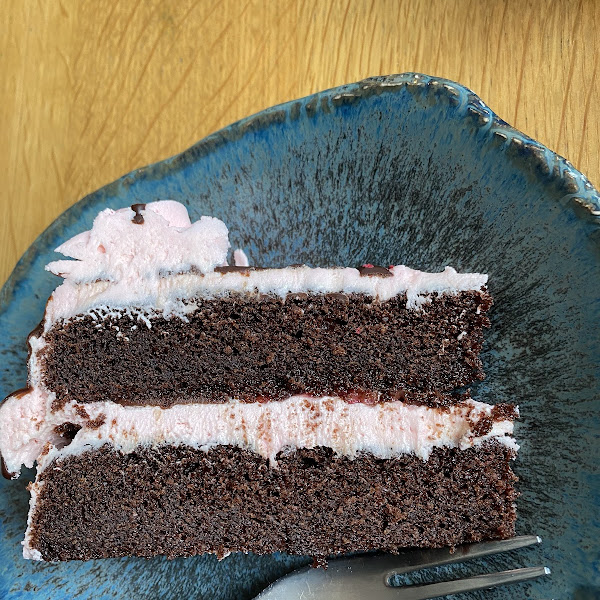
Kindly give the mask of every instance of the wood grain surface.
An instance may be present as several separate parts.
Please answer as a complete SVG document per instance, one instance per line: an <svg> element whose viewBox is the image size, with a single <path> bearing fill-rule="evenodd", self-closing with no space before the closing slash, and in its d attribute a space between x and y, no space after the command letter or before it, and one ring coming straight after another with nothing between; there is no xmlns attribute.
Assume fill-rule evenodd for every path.
<svg viewBox="0 0 600 600"><path fill-rule="evenodd" d="M0 282L5 280L23 252L46 226L79 198L135 168L173 155L226 124L269 106L367 76L414 71L452 79L470 87L505 120L564 156L600 185L600 0L190 0L165 2L157 0L3 0L0 24L0 128L3 143L0 148L1 195Z"/></svg>

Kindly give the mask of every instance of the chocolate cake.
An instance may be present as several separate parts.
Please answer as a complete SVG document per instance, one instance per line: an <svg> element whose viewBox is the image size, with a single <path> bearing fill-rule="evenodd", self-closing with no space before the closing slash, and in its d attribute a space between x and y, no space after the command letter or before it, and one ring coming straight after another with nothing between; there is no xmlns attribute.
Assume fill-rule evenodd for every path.
<svg viewBox="0 0 600 600"><path fill-rule="evenodd" d="M234 252L234 266L227 265L229 243L226 225L208 216L192 224L183 205L165 201L100 212L92 227L56 249L72 259L53 262L47 268L65 279L49 299L42 324L30 335L29 386L9 396L0 407L0 449L4 476L18 477L22 465L36 466L23 556L47 561L125 556L186 556L209 552L222 557L231 552L285 552L319 557L375 549L393 552L412 546L438 547L514 535L516 493L510 463L518 450L511 433L518 410L510 405L485 405L470 398L464 387L484 377L479 356L491 304L484 274L460 274L448 266L442 273L425 273L405 267L313 268L301 265L280 269L250 267L242 251Z"/></svg>

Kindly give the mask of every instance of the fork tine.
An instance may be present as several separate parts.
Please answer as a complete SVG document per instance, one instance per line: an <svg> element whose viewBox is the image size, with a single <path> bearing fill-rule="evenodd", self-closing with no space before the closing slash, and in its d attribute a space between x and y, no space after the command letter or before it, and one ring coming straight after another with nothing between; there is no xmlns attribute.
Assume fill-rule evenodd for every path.
<svg viewBox="0 0 600 600"><path fill-rule="evenodd" d="M531 568L524 568L476 576L452 581L431 584L398 588L398 598L404 600L426 600L451 594L455 594L495 587L501 585L522 582L551 574L550 569L546 567L533 567Z"/></svg>
<svg viewBox="0 0 600 600"><path fill-rule="evenodd" d="M436 586L463 585L472 580L466 579L428 586L415 586L395 587L388 585L391 575L407 573L429 567L455 563L470 559L541 543L539 536L523 536L508 540L480 543L458 547L453 554L448 548L437 550L410 550L397 555L366 555L335 559L330 561L328 570L306 567L295 571L273 583L254 600L267 599L279 600L283 598L319 598L351 600L364 600L364 598L385 598L390 600L432 598L442 594L457 593L478 587L459 589L444 587L436 590ZM522 569L514 572L509 580L514 582L549 573L547 569L538 570ZM504 580L494 581L495 577L507 575L504 573L496 573L473 578L473 583L485 587L502 584ZM523 573L530 573L525 579L521 579Z"/></svg>
<svg viewBox="0 0 600 600"><path fill-rule="evenodd" d="M405 574L420 569L456 563L493 554L505 552L541 543L542 539L538 536L530 535L528 536L519 536L511 539L483 542L460 546L452 553L448 548L436 549L414 550L396 557L389 555L383 556L380 565L387 571L385 582L395 574Z"/></svg>

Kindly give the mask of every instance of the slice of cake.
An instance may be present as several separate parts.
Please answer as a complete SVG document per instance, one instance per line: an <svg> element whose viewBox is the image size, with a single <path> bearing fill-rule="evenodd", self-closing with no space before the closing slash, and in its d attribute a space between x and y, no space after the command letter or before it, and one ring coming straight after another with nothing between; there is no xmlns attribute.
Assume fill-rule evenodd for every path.
<svg viewBox="0 0 600 600"><path fill-rule="evenodd" d="M488 406L457 390L483 377L479 353L491 301L483 274L460 274L448 267L441 273L423 273L403 266L318 269L300 265L277 270L249 267L242 252L235 251L236 266L227 266L228 232L222 221L205 216L192 225L182 204L166 201L100 212L92 229L66 242L57 251L77 260L56 261L47 268L65 279L49 299L42 324L30 335L29 387L13 394L0 406L0 447L4 475L17 478L22 465L37 467L24 546L24 557L46 560L84 559L127 555L176 557L211 552L221 557L235 551L266 553L278 551L319 556L377 548L392 552L407 546L442 546L514 535L516 493L510 463L518 448L511 436L516 409L509 405Z"/></svg>

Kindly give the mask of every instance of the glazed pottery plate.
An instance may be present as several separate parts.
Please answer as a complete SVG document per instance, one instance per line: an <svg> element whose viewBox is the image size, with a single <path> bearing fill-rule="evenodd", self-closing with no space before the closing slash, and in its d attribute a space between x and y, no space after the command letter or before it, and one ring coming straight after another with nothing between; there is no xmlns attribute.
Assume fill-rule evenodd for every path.
<svg viewBox="0 0 600 600"><path fill-rule="evenodd" d="M474 598L600 598L600 482L599 465L600 291L600 197L585 177L562 158L504 123L470 91L455 83L414 73L364 80L266 110L215 133L178 156L131 173L87 197L60 216L24 254L0 295L0 393L4 396L26 383L26 336L42 318L45 301L59 280L44 270L44 265L57 257L52 250L68 238L90 227L99 210L170 198L185 203L193 220L203 215L217 216L229 226L233 247L244 247L253 265L278 266L301 263L317 266L403 263L414 268L439 271L449 264L460 271L486 272L495 302L483 357L487 379L472 389L476 400L517 403L522 413L515 430L521 449L514 467L520 479L517 533L543 536L541 547L437 570L430 578L452 577L522 566L547 565L553 570L550 578L470 595ZM311 560L307 557L234 555L220 562L213 555L174 560L133 558L53 564L25 561L20 554L28 507L27 481L34 473L28 471L18 480L0 482L0 598L137 598L235 600L249 599L278 577Z"/></svg>

